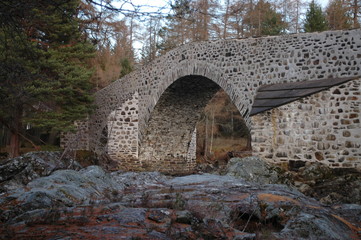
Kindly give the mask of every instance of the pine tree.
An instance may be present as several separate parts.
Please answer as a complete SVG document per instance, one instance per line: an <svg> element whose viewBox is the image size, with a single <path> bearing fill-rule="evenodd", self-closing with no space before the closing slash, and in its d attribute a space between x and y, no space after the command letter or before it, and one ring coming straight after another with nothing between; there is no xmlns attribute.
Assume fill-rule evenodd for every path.
<svg viewBox="0 0 361 240"><path fill-rule="evenodd" d="M327 21L325 16L322 11L321 6L318 4L313 0L312 0L307 11L305 20L304 27L305 32L309 32L324 31L328 29L327 25Z"/></svg>
<svg viewBox="0 0 361 240"><path fill-rule="evenodd" d="M53 129L64 131L70 130L74 120L84 118L91 110L92 98L90 94L91 86L89 79L92 73L86 61L93 56L94 50L93 46L83 39L79 31L79 26L76 16L79 0L64 0L55 2L46 0L39 1L33 0L12 1L8 0L1 3L11 7L16 14L0 25L0 119L1 123L9 128L12 134L11 141L11 156L19 155L19 136L22 136L22 130L25 123L48 130ZM6 8L1 8L0 16L6 16Z"/></svg>
<svg viewBox="0 0 361 240"><path fill-rule="evenodd" d="M345 1L343 0L332 0L327 7L326 11L329 28L333 30L338 30L347 29L351 28L352 23L352 19L348 11L348 8Z"/></svg>
<svg viewBox="0 0 361 240"><path fill-rule="evenodd" d="M273 9L272 8L270 4L268 4L268 8L267 6L264 13L264 18L262 22L261 31L261 35L271 35L269 36L277 35L281 34L285 29L287 25L282 19L282 16Z"/></svg>
<svg viewBox="0 0 361 240"><path fill-rule="evenodd" d="M164 50L168 50L180 45L191 41L191 26L194 21L192 14L193 10L191 6L191 0L175 0L171 5L172 13L167 18L167 22L168 20L167 26L162 29L161 36L164 39L162 43Z"/></svg>
<svg viewBox="0 0 361 240"><path fill-rule="evenodd" d="M282 19L282 16L274 10L269 2L262 0L260 0L254 7L249 10L245 17L245 22L247 26L249 34L257 36L268 35L277 35L282 33L286 26Z"/></svg>

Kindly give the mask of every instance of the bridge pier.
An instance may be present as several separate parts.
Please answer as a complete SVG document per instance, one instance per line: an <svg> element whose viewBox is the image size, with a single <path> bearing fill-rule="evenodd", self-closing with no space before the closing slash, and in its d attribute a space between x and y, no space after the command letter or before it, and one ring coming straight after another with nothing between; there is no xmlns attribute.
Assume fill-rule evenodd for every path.
<svg viewBox="0 0 361 240"><path fill-rule="evenodd" d="M114 160L118 161L121 168L131 168L132 166L137 164L138 154L138 113L139 109L138 104L138 94L136 91L135 94L120 107L113 111L111 113L108 118L107 127L107 155Z"/></svg>

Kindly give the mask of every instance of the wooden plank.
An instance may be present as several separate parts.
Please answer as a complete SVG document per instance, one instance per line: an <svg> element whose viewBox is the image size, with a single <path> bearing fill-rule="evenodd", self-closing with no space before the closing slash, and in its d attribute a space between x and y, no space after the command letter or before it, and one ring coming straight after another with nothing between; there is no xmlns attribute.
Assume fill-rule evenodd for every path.
<svg viewBox="0 0 361 240"><path fill-rule="evenodd" d="M289 103L298 100L302 98L313 94L327 89L331 87L345 83L345 82L359 78L360 76L355 77L339 78L334 78L318 80L308 81L289 83L275 84L271 85L263 86L258 90L250 115L254 115Z"/></svg>
<svg viewBox="0 0 361 240"><path fill-rule="evenodd" d="M359 78L357 77L348 77L346 78L332 78L319 80L305 81L291 83L287 83L275 84L263 86L259 88L258 92L269 91L277 91L281 90L300 89L315 88L326 87L330 87L341 84L354 79Z"/></svg>
<svg viewBox="0 0 361 240"><path fill-rule="evenodd" d="M317 87L319 88L301 89L282 90L276 91L266 91L260 92L256 95L256 99L264 99L283 98L287 98L304 97L315 93L324 90L328 88L322 87Z"/></svg>

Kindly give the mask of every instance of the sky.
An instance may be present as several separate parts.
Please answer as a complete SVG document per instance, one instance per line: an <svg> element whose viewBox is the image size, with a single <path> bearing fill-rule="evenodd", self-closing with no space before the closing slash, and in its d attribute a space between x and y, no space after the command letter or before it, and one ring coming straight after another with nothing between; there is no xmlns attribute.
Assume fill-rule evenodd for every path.
<svg viewBox="0 0 361 240"><path fill-rule="evenodd" d="M149 6L148 10L149 9L154 9L160 6L166 6L167 4L170 0L130 0L134 5L138 5ZM318 2L324 8L327 6L328 0L316 0L316 2ZM131 8L131 7L129 4L128 6ZM311 0L307 0L309 1Z"/></svg>
<svg viewBox="0 0 361 240"><path fill-rule="evenodd" d="M323 11L326 7L328 3L328 0L319 0L318 3L321 4L321 5L323 9Z"/></svg>
<svg viewBox="0 0 361 240"><path fill-rule="evenodd" d="M115 4L116 7L121 7L124 9L135 10L133 6L142 6L142 7L139 12L155 12L161 7L165 8L161 11L166 15L169 11L169 6L168 2L172 1L170 0L127 0L132 3L130 4L126 4L122 6L119 5L121 4ZM323 10L325 10L329 0L314 0L321 5ZM140 51L140 49L142 45L140 42L135 42L135 46L136 52ZM309 2L312 0L306 0L305 1ZM119 2L123 2L125 1L121 1Z"/></svg>
<svg viewBox="0 0 361 240"><path fill-rule="evenodd" d="M169 4L167 3L171 0L129 0L127 1L132 3L131 4L129 3L122 6L122 8L133 10L134 10L134 6L142 6L142 8L140 10L140 12L151 12L156 11L160 8L164 7L165 8L169 8ZM120 5L115 3L115 6L119 7ZM114 1L117 2L116 0Z"/></svg>

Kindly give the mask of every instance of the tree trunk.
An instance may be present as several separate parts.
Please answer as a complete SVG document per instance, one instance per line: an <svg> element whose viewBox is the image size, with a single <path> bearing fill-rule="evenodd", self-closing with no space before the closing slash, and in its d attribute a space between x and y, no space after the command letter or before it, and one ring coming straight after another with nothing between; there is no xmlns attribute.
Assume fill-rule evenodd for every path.
<svg viewBox="0 0 361 240"><path fill-rule="evenodd" d="M296 2L297 6L296 4L296 33L299 33L299 17L300 13L299 15L300 5L300 1L298 0Z"/></svg>
<svg viewBox="0 0 361 240"><path fill-rule="evenodd" d="M229 10L230 4L229 0L226 0L226 11L224 16L224 20L223 35L223 39L226 39L227 38L228 28L229 14Z"/></svg>
<svg viewBox="0 0 361 240"><path fill-rule="evenodd" d="M47 143L51 145L55 145L59 144L57 142L57 138L59 134L57 131L51 130L53 131L50 131ZM41 139L40 137L38 138L44 143Z"/></svg>
<svg viewBox="0 0 361 240"><path fill-rule="evenodd" d="M215 110L213 110L212 120L211 129L211 140L209 153L212 155L213 154L212 151L213 146L214 130L214 124L215 114Z"/></svg>
<svg viewBox="0 0 361 240"><path fill-rule="evenodd" d="M360 26L359 22L358 22L359 6L360 8L358 1L359 0L354 0L354 2L352 8L353 8L352 10L353 14L352 12L353 16L353 28L359 28Z"/></svg>
<svg viewBox="0 0 361 240"><path fill-rule="evenodd" d="M247 151L252 151L252 136L250 130L248 130L247 139Z"/></svg>
<svg viewBox="0 0 361 240"><path fill-rule="evenodd" d="M208 116L209 115L205 114L206 119L205 130L205 137L204 152L205 157L207 160L208 152L207 146L208 144Z"/></svg>
<svg viewBox="0 0 361 240"><path fill-rule="evenodd" d="M9 157L12 158L16 157L20 155L20 141L18 133L12 131L11 133L10 146L10 153Z"/></svg>
<svg viewBox="0 0 361 240"><path fill-rule="evenodd" d="M12 158L16 157L20 155L20 132L22 128L21 120L22 118L22 109L20 106L17 110L16 108L16 112L14 116L14 120L13 125L10 129L11 133L10 142L10 157Z"/></svg>

